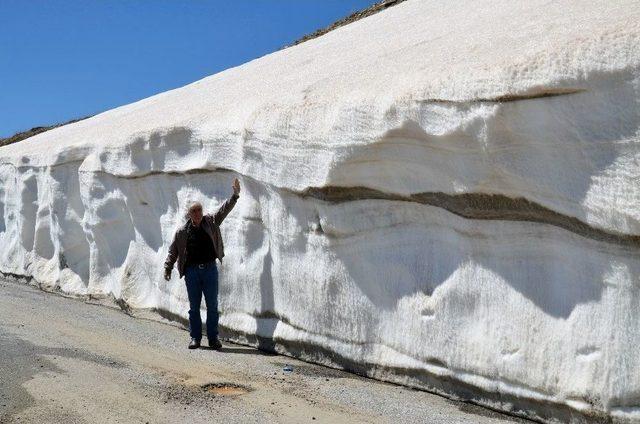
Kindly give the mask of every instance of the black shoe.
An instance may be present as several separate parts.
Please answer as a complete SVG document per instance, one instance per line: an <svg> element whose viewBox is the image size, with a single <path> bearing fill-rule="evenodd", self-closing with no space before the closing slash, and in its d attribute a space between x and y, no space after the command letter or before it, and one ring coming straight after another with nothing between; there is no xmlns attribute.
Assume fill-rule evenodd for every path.
<svg viewBox="0 0 640 424"><path fill-rule="evenodd" d="M222 348L222 345L218 338L216 336L216 338L208 340L209 347L213 349L218 350Z"/></svg>
<svg viewBox="0 0 640 424"><path fill-rule="evenodd" d="M191 340L188 347L190 349L196 349L200 347L200 340L194 339L196 338L191 338Z"/></svg>

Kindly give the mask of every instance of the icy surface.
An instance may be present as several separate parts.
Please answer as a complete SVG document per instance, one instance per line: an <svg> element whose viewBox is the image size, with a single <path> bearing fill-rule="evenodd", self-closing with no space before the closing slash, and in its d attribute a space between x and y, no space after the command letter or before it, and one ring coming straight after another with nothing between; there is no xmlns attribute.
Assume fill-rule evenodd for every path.
<svg viewBox="0 0 640 424"><path fill-rule="evenodd" d="M162 278L162 266L172 235L183 221L186 202L199 199L210 212L231 194L231 180L238 175L243 187L239 202L222 226L226 257L221 269L221 324L239 334L255 335L325 353L328 363L364 365L372 376L418 385L517 411L517 399L539 402L529 413L545 419L545 405L564 405L591 414L602 413L621 418L640 419L640 83L640 3L633 1L506 1L409 1L297 46L264 57L188 85L0 149L0 272L33 277L40 284L76 294L112 295L137 308L156 308L186 317L188 305L184 284L175 277L168 285ZM420 374L456 383L452 386L425 383Z"/></svg>

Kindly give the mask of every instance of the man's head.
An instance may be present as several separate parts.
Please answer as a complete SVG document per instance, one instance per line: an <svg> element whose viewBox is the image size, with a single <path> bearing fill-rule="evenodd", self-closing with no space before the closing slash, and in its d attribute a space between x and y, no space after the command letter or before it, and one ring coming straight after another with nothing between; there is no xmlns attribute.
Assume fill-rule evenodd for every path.
<svg viewBox="0 0 640 424"><path fill-rule="evenodd" d="M188 215L192 222L194 226L199 226L202 220L203 216L203 210L202 206L200 202L193 202L189 204L188 211Z"/></svg>

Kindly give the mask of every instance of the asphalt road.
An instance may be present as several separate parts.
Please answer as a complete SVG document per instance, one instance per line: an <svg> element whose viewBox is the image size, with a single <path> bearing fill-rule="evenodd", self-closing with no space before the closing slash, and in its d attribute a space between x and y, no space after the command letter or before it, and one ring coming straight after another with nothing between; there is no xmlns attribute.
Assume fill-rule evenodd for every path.
<svg viewBox="0 0 640 424"><path fill-rule="evenodd" d="M359 377L345 372L305 363L283 356L267 354L251 348L225 343L222 352L205 349L187 350L188 333L178 326L129 316L118 310L44 292L25 284L0 279L0 423L195 423L308 422L481 423L526 422L473 405L453 401L427 393ZM283 364L292 364L294 371L288 375L284 373Z"/></svg>

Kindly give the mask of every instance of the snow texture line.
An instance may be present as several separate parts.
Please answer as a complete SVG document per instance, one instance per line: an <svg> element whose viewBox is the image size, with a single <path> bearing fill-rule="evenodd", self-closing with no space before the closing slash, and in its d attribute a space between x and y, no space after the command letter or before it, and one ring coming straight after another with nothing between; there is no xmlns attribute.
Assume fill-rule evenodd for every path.
<svg viewBox="0 0 640 424"><path fill-rule="evenodd" d="M552 225L566 230L589 239L635 249L640 248L640 236L613 233L593 227L576 218L559 213L524 198L512 198L499 194L470 193L458 194L437 193L433 192L418 193L407 196L388 193L364 187L342 187L328 186L310 188L302 192L303 197L310 197L325 201L336 203L363 200L386 200L414 202L441 208L467 219L488 220L523 221Z"/></svg>

